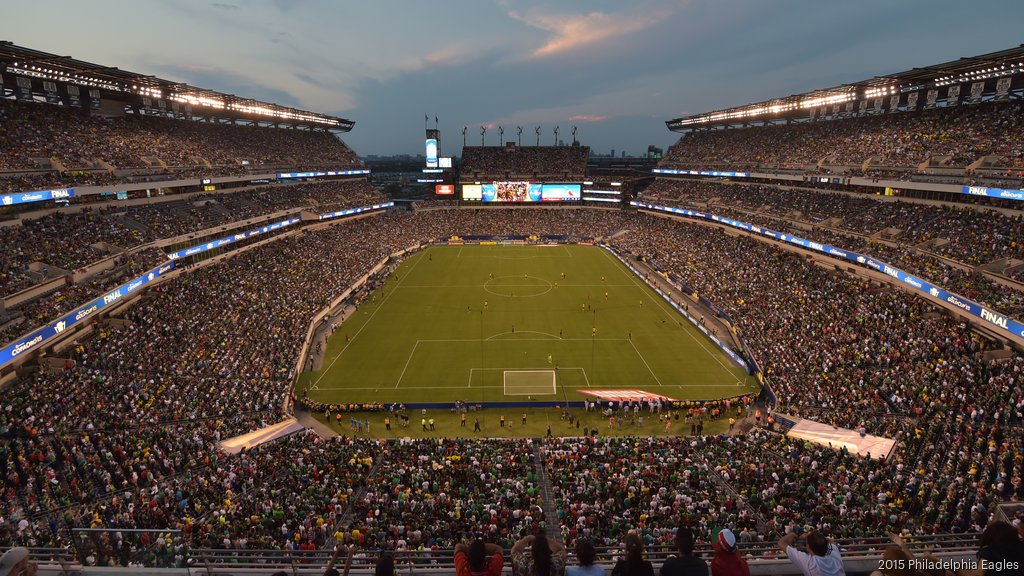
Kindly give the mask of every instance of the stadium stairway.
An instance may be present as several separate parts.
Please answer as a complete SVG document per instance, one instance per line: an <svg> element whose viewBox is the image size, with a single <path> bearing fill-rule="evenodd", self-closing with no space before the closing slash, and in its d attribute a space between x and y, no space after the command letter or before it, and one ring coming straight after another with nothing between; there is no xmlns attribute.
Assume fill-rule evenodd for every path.
<svg viewBox="0 0 1024 576"><path fill-rule="evenodd" d="M202 208L214 213L221 215L228 223L234 221L236 215L229 209L219 202L213 201L209 201L202 206Z"/></svg>
<svg viewBox="0 0 1024 576"><path fill-rule="evenodd" d="M353 503L360 501L366 496L367 490L365 485L359 488L348 501L347 507L340 518L336 526L347 527L352 521L354 516L353 509ZM380 454L374 463L370 471L366 473L365 478L372 478L378 471L384 458L384 454ZM335 541L329 540L323 544L322 550L333 550L335 545Z"/></svg>
<svg viewBox="0 0 1024 576"><path fill-rule="evenodd" d="M147 235L150 231L147 226L123 214L113 215L112 219L130 229Z"/></svg>
<svg viewBox="0 0 1024 576"><path fill-rule="evenodd" d="M535 439L532 446L534 455L534 465L540 490L543 500L543 507L546 523L546 532L548 537L556 540L559 542L563 542L562 534L559 528L560 524L558 518L550 483L547 477L546 472L545 460L542 452L540 448L540 441Z"/></svg>
<svg viewBox="0 0 1024 576"><path fill-rule="evenodd" d="M737 504L755 520L758 534L766 534L766 523L763 518L754 508L749 505L744 497L736 491L732 485L722 477L720 472L712 468L712 472L709 476L712 481L721 489L723 493L730 494L736 500Z"/></svg>
<svg viewBox="0 0 1024 576"><path fill-rule="evenodd" d="M947 217L948 216L947 212L941 211L933 217L925 220L916 222L901 231L899 237L902 243L906 243L905 240L910 237L915 230L919 228L924 228L926 229L935 223ZM917 244L918 247L924 247L921 245L926 245L931 240L926 240Z"/></svg>

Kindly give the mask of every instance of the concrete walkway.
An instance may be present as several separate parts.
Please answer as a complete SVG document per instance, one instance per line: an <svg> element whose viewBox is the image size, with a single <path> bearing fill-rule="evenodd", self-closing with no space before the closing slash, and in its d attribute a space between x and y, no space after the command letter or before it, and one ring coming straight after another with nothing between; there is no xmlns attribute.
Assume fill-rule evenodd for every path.
<svg viewBox="0 0 1024 576"><path fill-rule="evenodd" d="M323 438L331 438L339 436L334 430L314 417L311 412L307 410L300 405L296 404L295 411L295 416L299 423L305 427L311 429Z"/></svg>

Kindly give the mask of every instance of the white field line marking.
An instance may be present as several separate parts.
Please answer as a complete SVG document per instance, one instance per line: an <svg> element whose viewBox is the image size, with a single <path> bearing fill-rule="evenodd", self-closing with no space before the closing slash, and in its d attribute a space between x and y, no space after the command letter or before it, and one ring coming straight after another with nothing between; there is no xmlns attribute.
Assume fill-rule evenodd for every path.
<svg viewBox="0 0 1024 576"><path fill-rule="evenodd" d="M553 395L557 394L556 372L554 369L539 370L531 369L517 369L513 370L505 370L503 373L504 395L509 396L516 396L537 394L540 395ZM549 373L551 376L551 384L552 388L550 393L542 392L510 393L508 388L507 377L510 372L527 373ZM529 386L524 386L520 385L521 388L529 388ZM514 385L513 388L518 387Z"/></svg>
<svg viewBox="0 0 1024 576"><path fill-rule="evenodd" d="M351 344L372 320L375 315L394 294L396 290L394 289L400 286L402 282L410 275L422 259L423 252L419 252L419 257L406 274L400 279L396 285L359 329L346 344L334 359L322 373L321 376L312 384L315 386L328 374L330 370Z"/></svg>
<svg viewBox="0 0 1024 576"><path fill-rule="evenodd" d="M690 330L683 330L688 335L723 367L731 377L733 375L732 370L721 359L718 353L711 350L699 339L693 335ZM618 265L619 270L631 278L634 284L643 291L643 286L635 279L635 275L631 272L620 262L611 256L604 250L601 252L610 260ZM665 305L661 296L655 293L655 301L663 312L665 312L669 319L675 321L679 315L668 310Z"/></svg>
<svg viewBox="0 0 1024 576"><path fill-rule="evenodd" d="M403 391L408 392L414 390L465 390L467 387L459 386L431 386L427 387L408 387ZM719 384L691 384L676 386L663 386L662 388L670 389L673 388L685 389L690 388L722 388L726 385ZM356 391L364 391L366 390L379 391L379 388L367 387L333 387L329 388L320 388L319 391L343 390ZM498 385L494 386L482 386L482 388L489 389L503 389L503 385ZM586 375L586 371L580 367L579 369ZM560 369L574 369L560 367ZM481 369L471 369L475 371ZM607 388L597 388L601 390Z"/></svg>
<svg viewBox="0 0 1024 576"><path fill-rule="evenodd" d="M464 288L485 288L485 285L468 284L458 285L406 285L399 286L402 288L420 288L429 289L436 288L441 289ZM605 287L633 287L635 284L563 284L559 283L558 286L571 288L578 287L598 288ZM513 288L524 288L539 287L544 286L539 284L526 285L522 284L490 284L486 286L498 288L506 287ZM392 289L400 287L396 286Z"/></svg>
<svg viewBox="0 0 1024 576"><path fill-rule="evenodd" d="M549 336L554 340L561 340L561 338L552 334L540 331L521 330L519 333L528 334L539 334ZM485 340L493 340L501 336L513 334L516 333L509 331L496 334L489 337ZM509 339L510 341L523 340L525 339L512 338L514 339ZM529 339L532 340L546 340L537 338L535 339Z"/></svg>
<svg viewBox="0 0 1024 576"><path fill-rule="evenodd" d="M471 387L473 372L478 371L506 371L510 370L523 371L531 370L542 371L549 371L553 368L542 368L469 368L470 375L469 379L470 383L467 387ZM585 369L581 367L558 367L558 370L578 370L582 372L587 383L587 386L590 387L590 382ZM333 389L358 390L364 389L368 390L371 388L330 388ZM461 389L461 387L432 387L430 388L447 389ZM499 388L499 386L481 386L484 388Z"/></svg>
<svg viewBox="0 0 1024 576"><path fill-rule="evenodd" d="M651 374L655 379L659 386L663 385L660 380L653 371L648 363L642 354L637 348L630 338L629 342L634 349Z"/></svg>
<svg viewBox="0 0 1024 576"><path fill-rule="evenodd" d="M541 341L545 342L560 341L589 341L593 340L600 341L624 341L628 339L620 338L564 338L552 337L555 339L549 338L519 338L503 340L497 340L503 342L530 342ZM424 339L418 340L418 342L427 343L462 342L480 342L479 338L471 339ZM495 335L484 340L487 341L496 341L491 338L505 334L510 334L510 332Z"/></svg>
<svg viewBox="0 0 1024 576"><path fill-rule="evenodd" d="M417 340L413 348L410 353L406 363L395 386L396 390L399 386L402 379L403 379L407 369L415 352L421 340Z"/></svg>

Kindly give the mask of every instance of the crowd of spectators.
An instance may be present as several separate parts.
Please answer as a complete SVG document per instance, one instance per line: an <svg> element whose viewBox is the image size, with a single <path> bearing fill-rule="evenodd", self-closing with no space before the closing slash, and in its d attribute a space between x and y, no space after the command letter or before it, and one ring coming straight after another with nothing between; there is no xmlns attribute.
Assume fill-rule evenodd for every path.
<svg viewBox="0 0 1024 576"><path fill-rule="evenodd" d="M1021 439L1016 432L1024 416L1023 360L1016 355L1006 360L984 361L980 353L994 347L960 323L929 312L929 306L906 294L825 269L804 258L785 255L749 239L731 237L718 230L699 225L652 221L615 240L624 249L641 254L723 308L736 322L778 396L780 409L841 426L896 437L907 445L895 465L915 471L903 486L889 486L879 492L888 506L894 498L908 507L919 531L969 531L984 526L977 512L991 509L995 500L1021 491ZM883 518L888 523L905 526L906 518ZM878 531L878 517L874 526L861 524L864 531Z"/></svg>
<svg viewBox="0 0 1024 576"><path fill-rule="evenodd" d="M765 168L803 167L821 162L833 166L847 166L859 171L865 161L872 159L880 166L913 168L933 157L948 157L945 166L965 167L983 156L994 155L1002 157L1001 166L1014 167L1024 165L1024 148L1020 143L1024 134L1020 102L1000 102L816 122L689 132L669 149L661 165L665 167L691 168L736 165Z"/></svg>
<svg viewBox="0 0 1024 576"><path fill-rule="evenodd" d="M21 334L39 327L51 320L137 277L166 260L166 256L160 249L148 248L113 258L112 267L80 283L64 283L58 289L7 309L7 314L18 321L11 321L0 329L0 342L7 342Z"/></svg>
<svg viewBox="0 0 1024 576"><path fill-rule="evenodd" d="M90 185L100 186L135 181L134 177L120 177L115 173L102 169L68 170L60 173L54 170L39 170L31 172L0 172L0 193L12 193L63 188L73 188L77 186Z"/></svg>
<svg viewBox="0 0 1024 576"><path fill-rule="evenodd" d="M102 209L89 208L77 213L54 212L39 218L22 220L20 225L0 227L0 243L9 248L0 258L0 270L4 295L9 295L38 282L27 270L29 263L39 262L68 271L72 271L102 259L113 251L132 248L146 242L168 238L279 211L307 209L326 212L380 202L384 197L364 180L349 180L263 187L239 192L200 196L188 199L138 205L108 205Z"/></svg>
<svg viewBox="0 0 1024 576"><path fill-rule="evenodd" d="M14 250L4 254L2 266L4 272L3 295L8 296L52 277L55 271L46 266L30 274L28 263L34 260L59 263L72 269L108 256L87 243L129 240L131 244L177 235L290 209L296 212L302 208L324 213L345 208L364 206L381 201L381 195L364 180L272 187L199 199L196 203L207 201L203 207L173 202L132 207L125 211L87 212L79 214L55 214L26 222L21 226L0 229L0 235L6 234ZM77 283L69 281L50 291L6 309L0 333L0 342L7 342L22 334L29 332L153 268L167 259L163 251L156 248L146 248L114 257L111 268ZM71 240L62 242L60 234ZM120 239L112 237L124 233Z"/></svg>
<svg viewBox="0 0 1024 576"><path fill-rule="evenodd" d="M667 546L673 541L673 531L680 520L686 522L702 540L709 541L714 528L724 526L742 527L745 538L753 538L757 531L756 521L738 504L736 496L725 494L713 478L717 473L701 455L706 449L702 441L694 442L684 437L637 437L633 438L605 438L588 441L577 439L548 439L545 448L545 464L552 489L563 537L570 545L582 537L600 546L614 546L630 530L641 530L646 546Z"/></svg>
<svg viewBox="0 0 1024 576"><path fill-rule="evenodd" d="M539 493L540 487L533 464L534 454L529 443L514 440L426 439L396 442L384 448L381 463L367 479L367 492L353 502L353 526L349 529L359 534L362 540L387 549L450 549L466 534L480 535L509 548L523 533L538 533L547 527Z"/></svg>
<svg viewBox="0 0 1024 576"><path fill-rule="evenodd" d="M72 345L63 368L35 372L7 385L0 407L0 472L7 482L0 508L0 543L68 546L68 527L181 529L181 536L126 542L113 532L79 541L93 563L127 563L139 553L158 563L180 564L184 547L318 549L340 539L392 550L449 549L464 538L481 536L506 547L522 536L556 529L567 539L614 544L633 531L643 546L668 548L681 520L705 543L724 524L736 531L741 545L780 535L793 523L808 524L837 535L861 535L896 529L916 534L984 528L998 499L1024 498L1021 425L1024 420L1024 359L985 360L978 354L996 347L956 321L935 313L921 299L818 266L809 260L710 227L621 211L494 209L390 213L292 235L210 266L196 268L153 289L123 314L124 326L97 322L91 336ZM425 241L470 234L546 234L603 236L619 230L614 247L646 258L728 312L766 373L783 409L838 425L897 436L901 445L886 459L876 460L796 442L767 429L723 438L550 439L541 445L539 461L529 441L435 439L402 443L349 439L324 440L306 433L232 456L219 451L217 441L282 419L302 337L314 314L391 252ZM550 479L557 518L546 517L540 476Z"/></svg>
<svg viewBox="0 0 1024 576"><path fill-rule="evenodd" d="M355 152L332 134L325 131L298 130L183 120L137 115L107 117L84 110L48 104L1 100L0 105L0 138L5 144L0 160L0 171L29 170L39 168L35 159L55 159L67 169L94 168L99 160L120 169L148 167L159 161L170 167L239 166L246 160L251 167L286 165L330 165L337 168L354 167L361 164Z"/></svg>
<svg viewBox="0 0 1024 576"><path fill-rule="evenodd" d="M541 177L545 176L578 180L584 178L590 148L586 146L519 146L510 145L498 147L469 146L463 147L461 170L462 177L491 178L496 179Z"/></svg>
<svg viewBox="0 0 1024 576"><path fill-rule="evenodd" d="M41 371L13 382L6 390L2 422L5 434L35 439L38 435L102 434L123 428L249 416L253 422L271 422L281 414L302 334L314 313L373 266L394 251L427 240L462 233L510 233L533 219L536 227L525 230L583 234L622 226L622 215L612 212L600 213L596 221L582 221L580 211L528 211L502 210L493 212L451 211L438 218L427 215L387 215L282 239L271 246L251 250L218 265L196 269L152 291L148 298L127 310L124 328L97 324L92 338L75 344L67 353L68 362L63 370ZM241 322L255 313L265 322ZM226 282L224 268L229 266L231 282ZM81 398L98 399L80 403Z"/></svg>
<svg viewBox="0 0 1024 576"><path fill-rule="evenodd" d="M6 249L1 257L4 261L2 267L12 277L13 283L3 285L3 295L9 295L34 283L27 269L30 263L38 262L70 272L111 255L110 250L121 250L135 247L146 240L144 235L90 209L74 214L55 212L37 219L25 220L19 225L0 227L0 242ZM103 244L110 245L110 249L104 248Z"/></svg>
<svg viewBox="0 0 1024 576"><path fill-rule="evenodd" d="M995 345L970 332L965 325L937 314L930 314L930 305L904 292L820 267L803 257L778 251L752 239L731 237L716 228L650 217L648 221L613 241L622 250L641 255L726 311L739 326L775 384L781 405L848 411L854 417L839 420L854 429L862 425L857 419L875 412L904 413L921 404L920 393L925 389L959 390L969 397L971 387L987 377L986 366L975 359L978 353ZM1021 409L1021 390L1015 390L1011 405Z"/></svg>
<svg viewBox="0 0 1024 576"><path fill-rule="evenodd" d="M384 197L364 179L357 180L335 181L259 187L248 191L197 195L184 200L120 207L114 204L103 211L111 217L126 220L135 229L143 229L149 239L165 239L282 211L296 211L307 209L321 214L348 208L366 206L381 202Z"/></svg>
<svg viewBox="0 0 1024 576"><path fill-rule="evenodd" d="M1024 215L1008 215L1001 212L984 212L967 208L950 208L933 205L883 201L869 197L766 186L751 186L700 181L660 180L648 189L648 195L658 201L701 208L713 213L871 256L1015 318L1024 315L1024 293L1011 284L999 282L979 271L972 271L972 267L1001 258L1024 259ZM940 238L949 241L935 246L920 243ZM956 265L944 261L941 256L961 263Z"/></svg>

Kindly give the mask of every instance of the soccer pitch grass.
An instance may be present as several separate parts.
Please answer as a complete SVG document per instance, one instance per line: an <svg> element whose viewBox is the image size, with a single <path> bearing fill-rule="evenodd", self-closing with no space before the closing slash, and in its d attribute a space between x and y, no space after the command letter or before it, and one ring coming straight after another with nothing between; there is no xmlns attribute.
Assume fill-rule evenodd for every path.
<svg viewBox="0 0 1024 576"><path fill-rule="evenodd" d="M592 246L508 246L468 245L431 247L406 258L373 297L366 300L330 337L321 370L301 374L298 388L314 400L331 403L422 402L579 401L587 397L576 390L637 389L681 400L711 400L758 391L758 384L680 314L603 248Z"/></svg>

